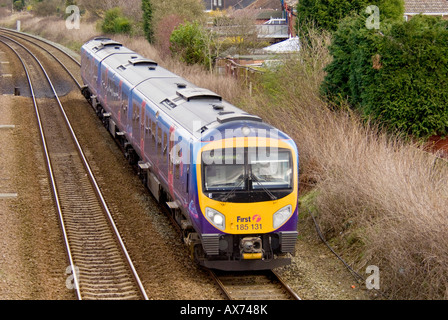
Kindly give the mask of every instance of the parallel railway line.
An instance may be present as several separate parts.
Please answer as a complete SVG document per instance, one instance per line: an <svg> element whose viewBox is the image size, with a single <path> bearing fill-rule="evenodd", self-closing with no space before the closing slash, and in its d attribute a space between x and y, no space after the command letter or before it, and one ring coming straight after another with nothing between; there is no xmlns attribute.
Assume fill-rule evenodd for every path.
<svg viewBox="0 0 448 320"><path fill-rule="evenodd" d="M119 234L109 210L69 121L53 84L39 59L28 49L18 41L3 32L0 35L0 41L9 48L21 62L26 73L38 121L55 204L59 215L74 282L77 299L149 299L145 291ZM44 93L37 96L38 91Z"/></svg>

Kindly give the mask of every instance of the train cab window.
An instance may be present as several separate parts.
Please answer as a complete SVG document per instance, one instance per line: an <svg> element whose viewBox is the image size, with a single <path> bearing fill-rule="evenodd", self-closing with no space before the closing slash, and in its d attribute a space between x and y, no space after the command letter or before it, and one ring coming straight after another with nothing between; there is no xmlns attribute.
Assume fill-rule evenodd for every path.
<svg viewBox="0 0 448 320"><path fill-rule="evenodd" d="M240 148L237 148L232 150L213 150L204 152L202 155L204 175L204 185L206 191L221 191L242 190L246 189L247 179L246 167L244 163L244 149Z"/></svg>
<svg viewBox="0 0 448 320"><path fill-rule="evenodd" d="M283 148L276 148L274 152L266 152L265 148L233 148L227 149L218 149L202 152L202 183L204 187L204 192L207 197L225 202L254 202L269 201L285 197L293 191L294 175L292 155L290 150Z"/></svg>
<svg viewBox="0 0 448 320"><path fill-rule="evenodd" d="M287 150L279 150L278 152L268 155L262 152L257 152L254 150L248 153L249 166L252 180L254 180L253 189L261 189L265 188L272 189L288 189L292 187L292 174L291 153Z"/></svg>

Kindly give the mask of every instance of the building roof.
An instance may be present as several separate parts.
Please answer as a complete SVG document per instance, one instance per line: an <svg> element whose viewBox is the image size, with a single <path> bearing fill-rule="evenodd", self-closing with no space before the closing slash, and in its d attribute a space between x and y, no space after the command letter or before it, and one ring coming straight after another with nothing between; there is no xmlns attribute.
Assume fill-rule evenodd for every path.
<svg viewBox="0 0 448 320"><path fill-rule="evenodd" d="M280 10L282 9L280 0L257 0L248 6L248 8L253 9L269 9Z"/></svg>
<svg viewBox="0 0 448 320"><path fill-rule="evenodd" d="M421 14L419 13L428 14L448 14L448 0L405 0L405 14Z"/></svg>
<svg viewBox="0 0 448 320"><path fill-rule="evenodd" d="M278 53L289 53L296 52L300 51L300 42L298 37L293 37L295 38L290 38L286 40L279 42L268 47L263 48L263 50L267 52Z"/></svg>

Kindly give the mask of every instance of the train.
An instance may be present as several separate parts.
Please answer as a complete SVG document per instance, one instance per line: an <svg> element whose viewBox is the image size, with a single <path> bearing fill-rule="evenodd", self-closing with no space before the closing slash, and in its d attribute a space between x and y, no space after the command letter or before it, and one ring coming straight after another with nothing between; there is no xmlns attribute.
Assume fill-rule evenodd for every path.
<svg viewBox="0 0 448 320"><path fill-rule="evenodd" d="M259 117L244 111L228 102L215 92L198 86L160 66L157 62L142 56L110 38L98 37L85 43L81 49L81 75L83 83L81 91L114 139L156 200L167 208L168 214L176 224L186 245L186 250L197 263L205 268L231 271L272 269L291 263L298 235L297 229L298 219L299 157L297 145L288 135L265 122Z"/></svg>

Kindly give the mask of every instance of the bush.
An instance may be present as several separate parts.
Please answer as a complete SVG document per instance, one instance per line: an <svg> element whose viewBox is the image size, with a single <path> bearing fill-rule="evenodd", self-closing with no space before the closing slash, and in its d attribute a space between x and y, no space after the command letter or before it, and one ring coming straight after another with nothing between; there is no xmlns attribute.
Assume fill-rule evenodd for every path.
<svg viewBox="0 0 448 320"><path fill-rule="evenodd" d="M17 0L19 1L14 1L13 4L14 10L19 11L23 10L24 6L25 8L24 1L22 0Z"/></svg>
<svg viewBox="0 0 448 320"><path fill-rule="evenodd" d="M172 32L170 39L171 44L170 49L172 53L179 56L184 63L191 64L201 64L208 66L211 58L208 54L208 48L209 46L208 39L205 32L206 32L198 22L187 22L180 25Z"/></svg>
<svg viewBox="0 0 448 320"><path fill-rule="evenodd" d="M131 21L123 15L121 9L116 7L106 11L105 17L101 25L101 30L105 33L113 33L111 34L120 33L130 33L132 28L131 27Z"/></svg>
<svg viewBox="0 0 448 320"><path fill-rule="evenodd" d="M334 102L338 103L342 99L347 99L352 106L358 108L364 116L379 120L390 128L408 133L415 137L427 138L432 135L448 136L448 46L448 22L436 17L424 16L416 16L408 22L381 23L381 33L364 27L365 17L359 16L354 18L348 18L342 22L334 35L334 41L329 49L335 60L325 69L328 73L322 86L322 92Z"/></svg>
<svg viewBox="0 0 448 320"><path fill-rule="evenodd" d="M364 12L367 7L371 5L375 5L379 7L381 20L390 19L398 20L403 19L404 9L404 0L354 0L350 1L342 0L335 0L331 1L325 0L303 0L298 2L297 6L298 18L298 27L300 33L306 33L311 22L315 27L329 31L335 31L337 28L340 20L354 13L360 14Z"/></svg>

